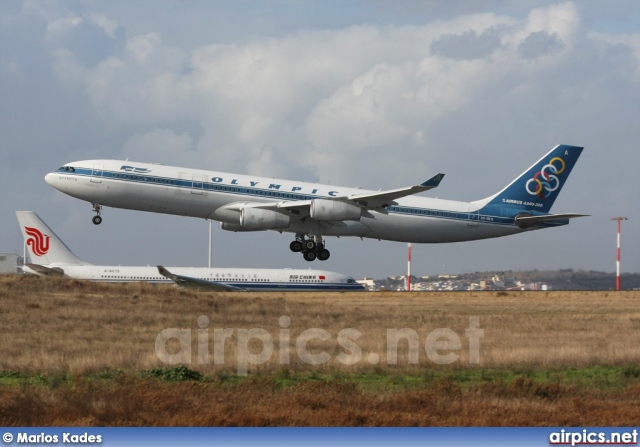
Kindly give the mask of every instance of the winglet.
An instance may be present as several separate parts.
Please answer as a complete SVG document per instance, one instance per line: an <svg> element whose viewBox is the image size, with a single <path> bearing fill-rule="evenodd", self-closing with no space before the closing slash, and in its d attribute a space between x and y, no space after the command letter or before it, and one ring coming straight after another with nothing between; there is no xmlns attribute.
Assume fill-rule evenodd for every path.
<svg viewBox="0 0 640 447"><path fill-rule="evenodd" d="M436 188L440 183L444 177L445 174L441 173L440 173L420 184L421 187L424 187L430 189Z"/></svg>
<svg viewBox="0 0 640 447"><path fill-rule="evenodd" d="M160 265L157 266L157 267L159 274L168 278L170 278L170 276L173 276L167 269Z"/></svg>
<svg viewBox="0 0 640 447"><path fill-rule="evenodd" d="M413 186L391 190L374 192L370 192L335 198L337 200L346 200L351 201L360 206L367 209L377 209L384 208L393 204L396 204L395 200L404 197L433 189L439 185L445 174L440 173L429 179L419 184Z"/></svg>
<svg viewBox="0 0 640 447"><path fill-rule="evenodd" d="M172 273L162 266L157 266L159 274L173 281L180 286L197 288L206 290L221 291L243 291L244 289L215 281L202 280L197 278L180 275Z"/></svg>

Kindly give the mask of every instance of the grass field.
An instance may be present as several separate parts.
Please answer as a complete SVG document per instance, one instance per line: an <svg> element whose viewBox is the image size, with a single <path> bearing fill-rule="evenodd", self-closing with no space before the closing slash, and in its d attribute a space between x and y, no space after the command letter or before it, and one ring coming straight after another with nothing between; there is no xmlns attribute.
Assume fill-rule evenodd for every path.
<svg viewBox="0 0 640 447"><path fill-rule="evenodd" d="M344 293L202 293L146 284L110 285L62 279L8 276L0 278L0 352L0 425L22 425L634 425L640 418L640 292L538 292ZM163 360L181 360L181 364L164 364Z"/></svg>

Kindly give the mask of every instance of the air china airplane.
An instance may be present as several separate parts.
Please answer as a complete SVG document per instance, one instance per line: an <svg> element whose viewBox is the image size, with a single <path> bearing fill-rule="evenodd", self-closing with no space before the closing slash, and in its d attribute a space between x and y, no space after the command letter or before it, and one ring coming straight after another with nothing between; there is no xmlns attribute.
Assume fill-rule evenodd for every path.
<svg viewBox="0 0 640 447"><path fill-rule="evenodd" d="M437 243L467 241L497 237L568 224L570 218L586 216L582 214L549 214L550 209L582 151L582 147L558 145L502 190L487 198L471 202L464 202L412 196L438 186L444 175L439 174L418 185L383 191L374 191L244 175L117 160L91 160L68 163L45 176L45 180L53 187L68 195L92 203L94 212L93 224L101 224L100 212L103 206L196 217L220 221L223 229L237 232L269 230L294 233L296 238L289 244L292 252L301 252L307 261L328 259L330 254L325 245L325 236L353 236L383 240L419 243Z"/></svg>
<svg viewBox="0 0 640 447"><path fill-rule="evenodd" d="M32 262L24 266L24 272L40 275L57 275L86 280L105 282L126 282L175 283L182 286L218 291L262 291L267 290L290 291L361 291L365 288L352 278L335 272L306 269L267 269L227 268L163 267L139 266L98 266L90 264L76 257L69 249L39 217L34 211L17 211L16 215Z"/></svg>

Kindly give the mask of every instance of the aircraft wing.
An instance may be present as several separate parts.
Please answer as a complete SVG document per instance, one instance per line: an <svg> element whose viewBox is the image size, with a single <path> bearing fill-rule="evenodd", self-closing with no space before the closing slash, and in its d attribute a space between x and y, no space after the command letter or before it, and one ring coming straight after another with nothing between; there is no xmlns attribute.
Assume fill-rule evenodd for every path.
<svg viewBox="0 0 640 447"><path fill-rule="evenodd" d="M191 277L181 275L177 275L172 273L162 266L158 265L157 267L160 274L165 277L172 280L178 285L184 287L196 288L205 290L216 291L243 291L243 289L219 282L213 281L209 281Z"/></svg>
<svg viewBox="0 0 640 447"><path fill-rule="evenodd" d="M52 268L47 267L37 264L27 263L23 265L37 273L42 275L51 276L64 276L64 270L58 267Z"/></svg>
<svg viewBox="0 0 640 447"><path fill-rule="evenodd" d="M441 173L417 185L396 189L383 191L369 192L361 194L354 194L323 199L346 202L363 208L365 211L374 210L381 212L385 212L384 207L397 204L394 200L407 196L433 189L439 185L445 175ZM311 205L311 200L302 200L300 201L290 201L280 202L276 204L256 204L257 207L264 208L272 208L285 210L298 209L301 215L309 215L309 209Z"/></svg>
<svg viewBox="0 0 640 447"><path fill-rule="evenodd" d="M528 215L516 216L515 220L518 225L525 227L530 227L542 223L568 219L573 218L590 216L585 214L565 213L567 214L553 214L538 216L532 216Z"/></svg>
<svg viewBox="0 0 640 447"><path fill-rule="evenodd" d="M403 197L436 188L442 180L445 175L441 173L419 184L414 186L384 191L380 191L372 193L356 194L348 196L337 197L336 200L348 201L367 209L383 208L395 204L395 200Z"/></svg>

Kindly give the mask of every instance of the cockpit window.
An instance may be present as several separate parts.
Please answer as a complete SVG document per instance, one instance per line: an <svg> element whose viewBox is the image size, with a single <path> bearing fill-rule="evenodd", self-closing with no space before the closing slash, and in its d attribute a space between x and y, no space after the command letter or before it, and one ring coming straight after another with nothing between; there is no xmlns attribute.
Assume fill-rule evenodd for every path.
<svg viewBox="0 0 640 447"><path fill-rule="evenodd" d="M67 166L63 166L58 169L59 172L75 172L75 169L73 167Z"/></svg>

